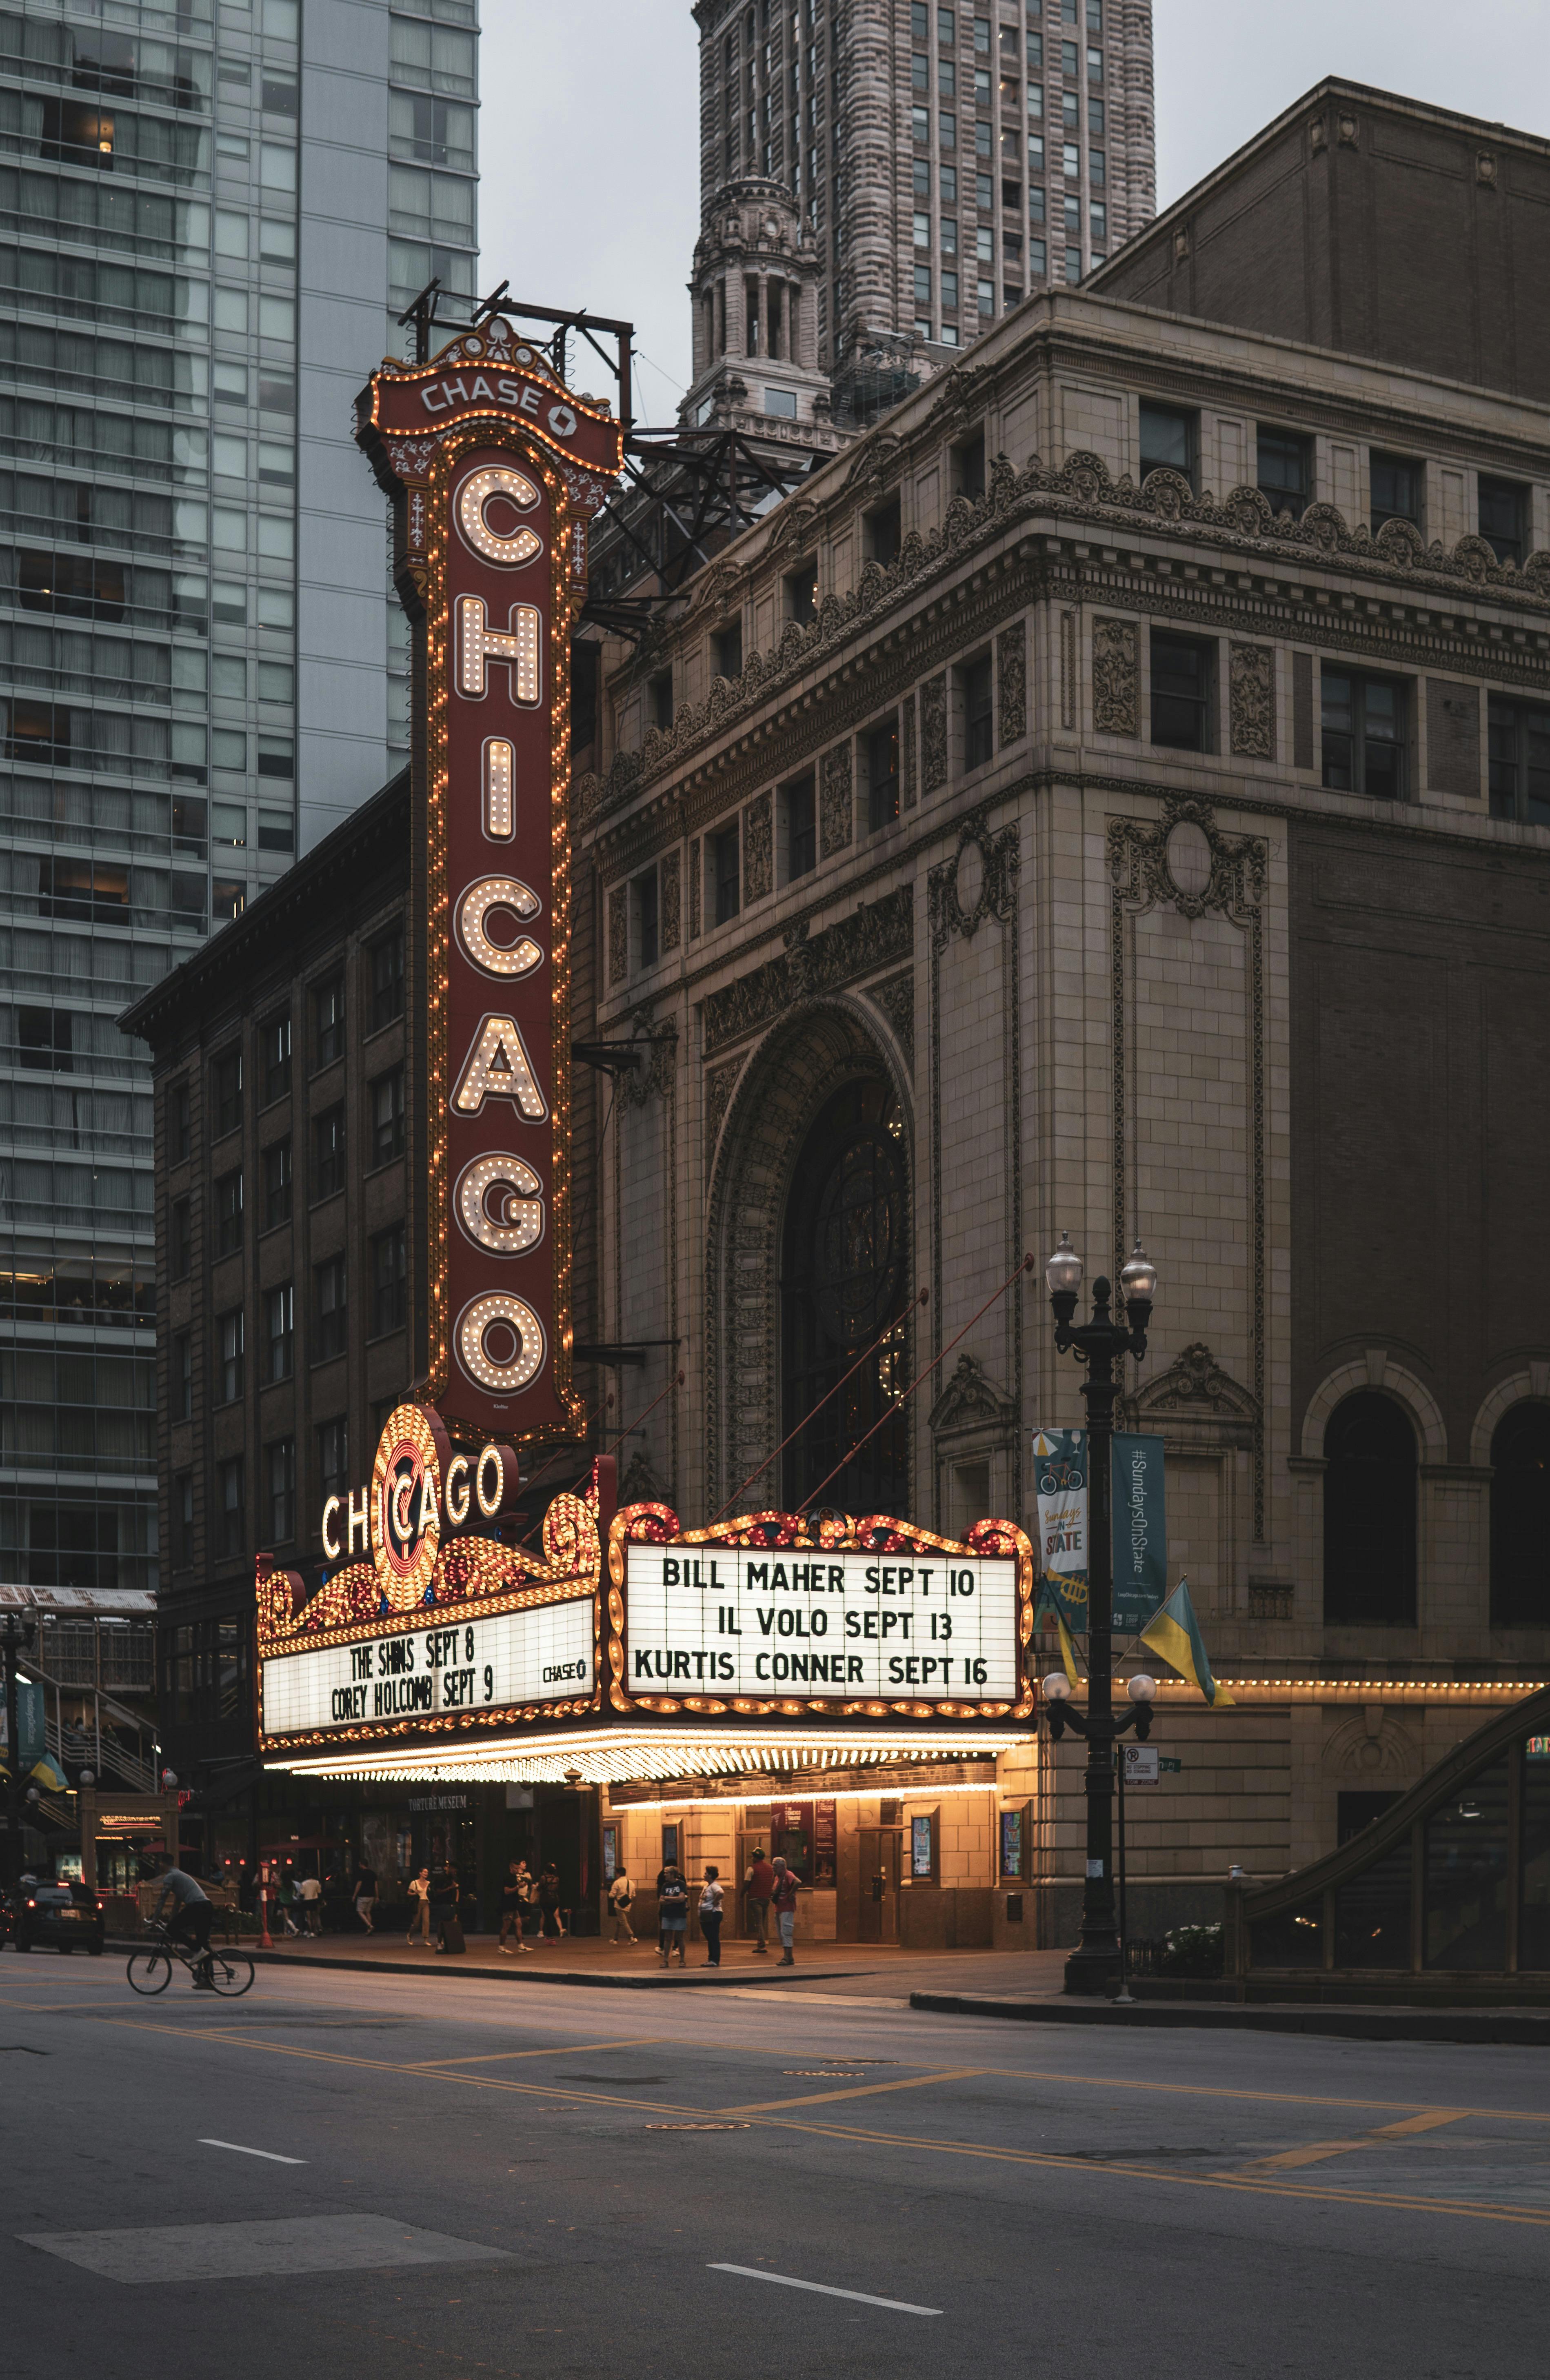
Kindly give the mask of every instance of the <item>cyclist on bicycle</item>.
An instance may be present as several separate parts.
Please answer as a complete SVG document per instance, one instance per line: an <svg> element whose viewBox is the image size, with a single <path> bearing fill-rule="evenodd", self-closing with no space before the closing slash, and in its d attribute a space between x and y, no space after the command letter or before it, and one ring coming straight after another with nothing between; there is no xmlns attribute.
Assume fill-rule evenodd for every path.
<svg viewBox="0 0 1550 2380"><path fill-rule="evenodd" d="M172 1941L186 1943L195 1955L192 1962L194 1988L213 1988L210 1974L210 1936L213 1914L212 1906L196 1879L175 1864L170 1864L162 1876L163 1892L155 1912L158 1922L171 1903L176 1907L169 1932Z"/></svg>

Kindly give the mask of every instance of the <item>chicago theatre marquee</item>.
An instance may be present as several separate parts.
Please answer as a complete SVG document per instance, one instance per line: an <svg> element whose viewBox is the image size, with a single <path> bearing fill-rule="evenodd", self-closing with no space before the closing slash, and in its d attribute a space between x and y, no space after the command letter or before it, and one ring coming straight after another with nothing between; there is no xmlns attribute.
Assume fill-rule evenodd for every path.
<svg viewBox="0 0 1550 2380"><path fill-rule="evenodd" d="M581 1807L578 1905L593 1907L619 1861L648 1886L666 1855L728 1872L757 1844L788 1851L810 1888L803 1930L818 1937L988 1941L1021 1901L993 1888L1031 1876L1033 1550L1012 1522L983 1521L958 1542L891 1517L754 1512L696 1530L661 1502L619 1508L610 1456L532 1521L517 1497L584 1420L571 1369L569 638L586 583L587 526L621 461L619 425L553 379L539 356L495 321L421 365L383 364L359 401L357 436L394 508L398 587L413 625L416 659L411 847L408 1310L414 1389L385 1420L370 1468L321 1503L322 1583L258 1559L259 1752L268 1771L383 1799L457 1803L487 1788L518 1809L558 1791Z"/></svg>

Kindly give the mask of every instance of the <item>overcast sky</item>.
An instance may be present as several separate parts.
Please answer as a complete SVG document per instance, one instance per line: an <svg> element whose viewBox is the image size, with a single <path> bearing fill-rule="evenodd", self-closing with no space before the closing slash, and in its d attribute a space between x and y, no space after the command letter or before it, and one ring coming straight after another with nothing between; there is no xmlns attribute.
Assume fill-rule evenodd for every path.
<svg viewBox="0 0 1550 2380"><path fill-rule="evenodd" d="M584 306L636 322L638 365L637 419L670 422L689 373L689 307L684 287L698 226L697 35L687 0L487 0L482 48L480 230L485 286L509 276L515 294L551 307ZM1326 74L1334 73L1540 134L1550 133L1550 0L1301 0L1290 9L1254 0L1154 0L1159 203L1165 206ZM601 367L577 382L604 393Z"/></svg>

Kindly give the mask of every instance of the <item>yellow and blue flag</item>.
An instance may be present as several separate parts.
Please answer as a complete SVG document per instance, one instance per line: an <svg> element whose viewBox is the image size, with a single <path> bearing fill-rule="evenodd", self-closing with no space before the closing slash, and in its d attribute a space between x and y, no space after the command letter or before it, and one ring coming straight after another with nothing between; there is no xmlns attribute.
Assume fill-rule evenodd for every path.
<svg viewBox="0 0 1550 2380"><path fill-rule="evenodd" d="M1199 1688L1208 1705L1215 1708L1236 1706L1232 1697L1215 1682L1188 1590L1186 1578L1182 1577L1148 1625L1142 1631L1141 1641Z"/></svg>

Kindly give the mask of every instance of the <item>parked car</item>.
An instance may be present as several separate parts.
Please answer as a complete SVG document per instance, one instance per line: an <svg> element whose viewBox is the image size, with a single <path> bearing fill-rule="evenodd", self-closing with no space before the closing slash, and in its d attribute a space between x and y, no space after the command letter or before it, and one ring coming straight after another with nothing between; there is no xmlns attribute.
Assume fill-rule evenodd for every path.
<svg viewBox="0 0 1550 2380"><path fill-rule="evenodd" d="M83 1947L91 1955L101 1955L104 1946L105 1926L102 1902L95 1897L51 1881L23 1884L5 1903L6 1936L18 1952L49 1945L67 1954Z"/></svg>

